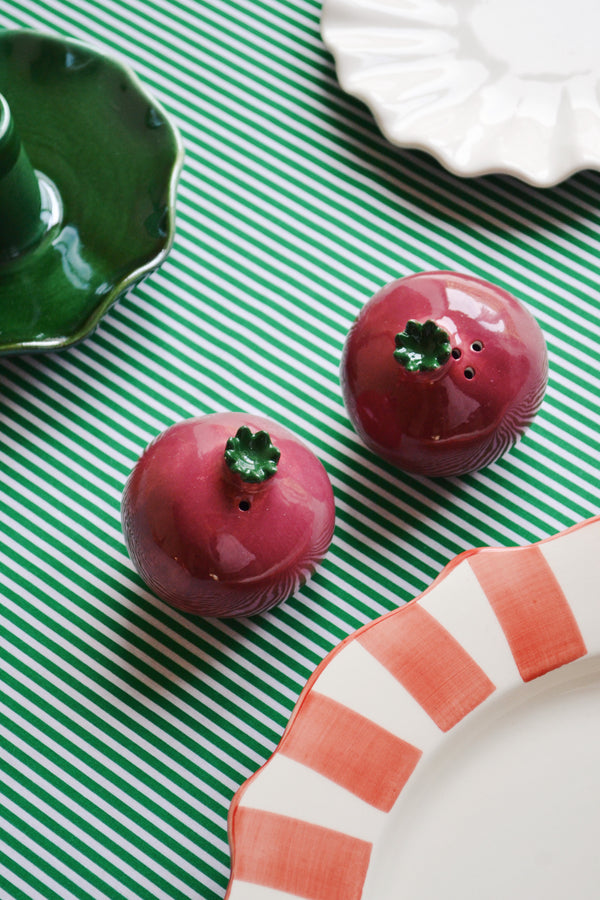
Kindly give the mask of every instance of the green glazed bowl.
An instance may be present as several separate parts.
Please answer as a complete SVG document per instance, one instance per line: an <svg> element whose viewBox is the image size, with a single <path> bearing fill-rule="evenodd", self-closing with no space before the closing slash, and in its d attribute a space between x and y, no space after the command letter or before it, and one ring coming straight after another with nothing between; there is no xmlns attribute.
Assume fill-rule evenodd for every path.
<svg viewBox="0 0 600 900"><path fill-rule="evenodd" d="M87 337L113 303L165 260L174 237L176 187L184 156L179 132L160 105L147 93L129 66L83 43L29 30L0 32L0 355L65 348Z"/></svg>

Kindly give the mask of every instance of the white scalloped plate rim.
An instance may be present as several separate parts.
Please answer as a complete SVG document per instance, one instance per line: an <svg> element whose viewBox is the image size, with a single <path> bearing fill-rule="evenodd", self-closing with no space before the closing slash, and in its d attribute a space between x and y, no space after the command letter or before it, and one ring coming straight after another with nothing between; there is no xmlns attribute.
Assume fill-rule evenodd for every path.
<svg viewBox="0 0 600 900"><path fill-rule="evenodd" d="M438 900L439 885L419 894L410 865L393 861L403 809L410 817L404 824L413 862L420 851L421 870L436 871L428 862L432 853L450 868L455 848L441 849L445 819L432 836L426 807L416 829L424 785L440 783L439 766L464 757L475 736L486 746L486 729L505 742L501 726L505 715L514 735L511 716L538 710L558 696L562 709L580 714L576 700L583 697L585 720L592 722L593 740L577 744L596 759L600 744L597 716L590 719L586 691L600 689L600 516L595 517L527 547L481 548L466 551L450 562L427 590L411 602L362 627L335 647L313 673L301 694L277 748L269 760L240 787L232 802L227 823L233 864L226 900L387 900L401 890L413 900ZM401 645L393 630L414 617L439 637L473 666L474 680L462 692L455 709L451 691L441 705L428 710L389 671L377 646L391 637L394 653ZM342 763L363 751L351 740L353 718L365 722L370 741L384 737L384 757L409 748L407 768L402 777L395 771L365 765L352 777L323 751L319 732L310 733L311 721L318 724L323 704L327 715L340 713L351 729L344 732L349 757L342 751ZM526 578L530 564L548 583L547 595L553 617L562 605L567 618L547 636L536 598L523 598L524 612L542 629L540 641L521 646L513 606L504 608L491 610L494 572L504 577L509 569ZM595 899L600 867L593 842L598 830L598 812L593 823L586 820L585 815L573 838L586 859L572 862L577 871L563 873L581 900ZM567 768L580 789L582 777L593 806L600 786L598 766L585 763ZM531 896L562 897L561 871L551 873L558 893L536 893L531 881L537 870L525 872L523 885L510 889L515 900L530 900ZM547 776L539 746L548 722L544 717L533 731L528 762ZM506 796L508 826L517 821L514 790L524 790L521 780ZM510 873L510 863L494 845L489 859L481 861L481 866L499 865ZM470 793L487 789L488 769ZM535 811L534 819L542 829L549 816ZM477 757L469 754L469 773L477 772ZM527 852L541 852L532 833ZM441 651L429 646L430 659ZM476 689L476 700L463 700ZM360 786L347 780L356 776ZM588 870L593 855L595 869Z"/></svg>
<svg viewBox="0 0 600 900"><path fill-rule="evenodd" d="M584 169L600 170L600 58L592 64L587 61L588 53L582 53L589 71L550 71L546 51L539 65L545 69L538 78L524 70L523 47L516 59L501 58L502 48L486 46L493 42L494 23L480 25L486 42L475 36L471 20L461 22L460 6L477 6L477 0L458 0L453 11L458 20L439 23L441 3L434 0L322 0L321 33L324 44L334 57L338 80L344 91L367 104L385 138L397 147L426 151L450 172L462 178L495 174L510 175L536 188L551 188ZM424 52L391 57L377 49L387 30L400 35L404 17L412 26L410 36ZM600 26L600 6L594 8L594 0L573 0L597 20L587 29L575 12L565 20L565 28L575 29L583 41ZM564 0L545 0L546 18L555 16L557 30L564 19ZM444 58L446 69L439 78L428 83L421 77L423 70ZM524 42L535 59L535 46L544 48L540 41ZM561 68L568 69L571 47L566 48ZM510 118L510 110L520 116Z"/></svg>

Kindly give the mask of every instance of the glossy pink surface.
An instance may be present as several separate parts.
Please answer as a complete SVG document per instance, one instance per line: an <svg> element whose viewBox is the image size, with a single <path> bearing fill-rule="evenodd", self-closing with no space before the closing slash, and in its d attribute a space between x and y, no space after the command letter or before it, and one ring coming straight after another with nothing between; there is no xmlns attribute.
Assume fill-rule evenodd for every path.
<svg viewBox="0 0 600 900"><path fill-rule="evenodd" d="M313 452L282 426L258 416L238 413L221 413L183 421L167 429L147 447L128 479L122 498L123 533L132 561L149 588L168 603L186 612L219 617L256 614L287 598L306 582L328 549L334 529L334 504L332 488L325 470ZM253 432L267 430L281 454L276 474L262 485L244 484L225 464L223 457L227 439L235 434L240 425L248 425Z"/></svg>
<svg viewBox="0 0 600 900"><path fill-rule="evenodd" d="M342 359L341 378L345 406L356 430L370 449L399 468L421 475L442 476L462 474L487 466L509 449L527 428L543 400L548 374L547 350L541 330L533 316L509 293L476 277L450 272L430 272L409 276L386 285L366 303L349 332ZM409 318L421 322L433 320L448 333L454 356L436 373L407 372L394 358L395 335L404 329Z"/></svg>

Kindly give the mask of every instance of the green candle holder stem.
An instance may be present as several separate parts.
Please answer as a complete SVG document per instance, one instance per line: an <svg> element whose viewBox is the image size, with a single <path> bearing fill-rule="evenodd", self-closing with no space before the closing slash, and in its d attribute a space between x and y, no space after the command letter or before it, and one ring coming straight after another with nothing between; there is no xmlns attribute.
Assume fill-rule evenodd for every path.
<svg viewBox="0 0 600 900"><path fill-rule="evenodd" d="M35 172L20 138L6 99L0 93L0 264L16 259L38 244L49 230L60 221L61 205L60 198L53 184L40 173Z"/></svg>

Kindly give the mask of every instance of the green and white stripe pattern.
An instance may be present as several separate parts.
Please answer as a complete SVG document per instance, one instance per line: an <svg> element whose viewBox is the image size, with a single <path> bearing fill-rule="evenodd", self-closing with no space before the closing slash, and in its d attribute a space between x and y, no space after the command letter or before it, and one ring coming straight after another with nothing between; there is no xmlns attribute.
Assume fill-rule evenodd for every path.
<svg viewBox="0 0 600 900"><path fill-rule="evenodd" d="M421 592L457 553L474 546L531 543L599 512L600 174L582 173L555 189L540 192L502 176L461 182L423 155L387 146L364 107L339 91L331 59L319 39L319 0L114 0L40 3L24 0L0 7L1 27L35 27L86 40L122 55L180 125L187 153L179 187L178 228L173 251L162 269L115 307L88 341L61 354L0 359L1 773L0 898L223 899L228 879L227 811L234 791L273 751L304 682L328 650L357 627ZM185 417L231 408L275 417L310 443L330 473L336 497L337 527L330 553L309 586L288 603L255 620L201 621L176 614L147 592L129 563L120 532L119 507L122 484L144 445L165 426ZM455 268L498 282L527 303L544 329L550 351L551 379L542 410L523 442L498 464L476 475L436 482L404 476L374 458L354 436L341 402L337 368L345 334L362 303L392 277L432 268Z"/></svg>

